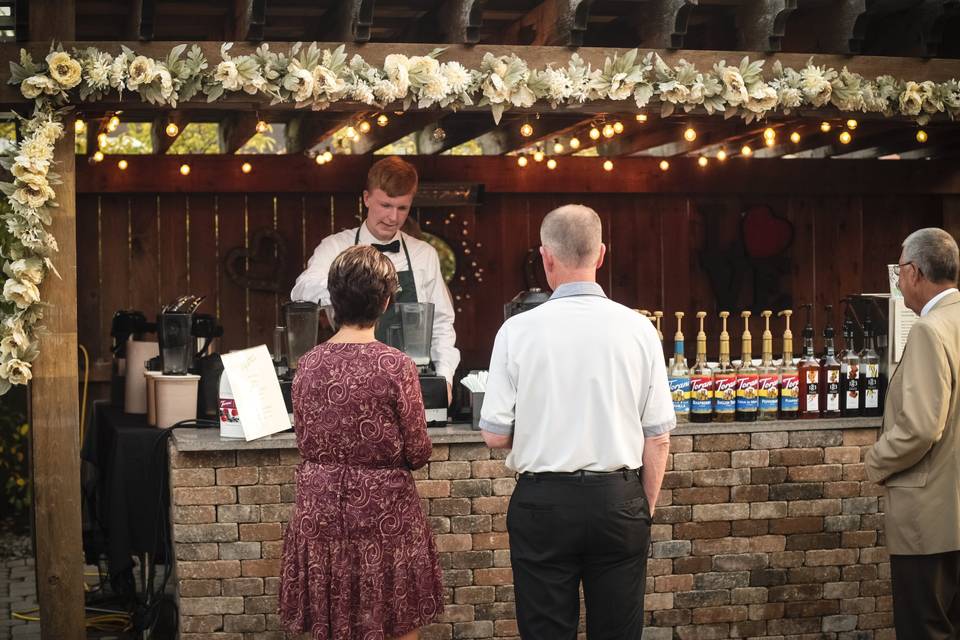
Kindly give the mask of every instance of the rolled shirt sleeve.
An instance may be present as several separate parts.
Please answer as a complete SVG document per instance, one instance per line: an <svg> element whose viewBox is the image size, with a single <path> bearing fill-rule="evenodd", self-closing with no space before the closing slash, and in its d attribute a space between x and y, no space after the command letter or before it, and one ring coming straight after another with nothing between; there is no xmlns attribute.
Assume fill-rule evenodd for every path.
<svg viewBox="0 0 960 640"><path fill-rule="evenodd" d="M460 351L455 347L456 335L454 326L455 314L451 298L442 276L438 255L432 247L425 245L415 258L412 254L410 259L415 262L414 269L421 269L425 275L424 282L416 282L419 301L433 303L434 307L434 320L431 350L431 356L438 375L443 376L449 384L453 383L454 373L460 361Z"/></svg>
<svg viewBox="0 0 960 640"><path fill-rule="evenodd" d="M516 380L509 369L508 354L507 324L503 324L497 334L492 353L479 425L481 430L500 435L512 435L514 430L517 393Z"/></svg>
<svg viewBox="0 0 960 640"><path fill-rule="evenodd" d="M676 426L676 416L671 395L664 357L658 341L655 348L648 349L649 359L649 371L647 377L650 382L644 398L645 401L640 408L642 430L645 438L655 437L673 430Z"/></svg>

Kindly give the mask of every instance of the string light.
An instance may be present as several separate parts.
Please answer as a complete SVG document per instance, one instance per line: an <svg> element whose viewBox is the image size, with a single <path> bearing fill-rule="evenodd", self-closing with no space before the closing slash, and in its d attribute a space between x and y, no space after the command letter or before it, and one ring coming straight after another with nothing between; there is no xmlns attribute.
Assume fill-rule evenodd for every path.
<svg viewBox="0 0 960 640"><path fill-rule="evenodd" d="M605 124L602 129L602 135L607 138L612 138L615 134L614 127L610 124Z"/></svg>
<svg viewBox="0 0 960 640"><path fill-rule="evenodd" d="M241 166L241 171L245 174L249 174L252 170L252 165L248 162L244 162Z"/></svg>
<svg viewBox="0 0 960 640"><path fill-rule="evenodd" d="M165 131L166 135L170 137L174 137L178 135L179 131L179 126L175 123L171 122L166 125Z"/></svg>
<svg viewBox="0 0 960 640"><path fill-rule="evenodd" d="M593 140L597 140L600 138L601 134L599 130L598 130L595 126L590 129L589 133L589 137Z"/></svg>
<svg viewBox="0 0 960 640"><path fill-rule="evenodd" d="M564 151L564 145L558 140L560 139L555 139L555 141L553 147L554 153L559 154L563 153Z"/></svg>
<svg viewBox="0 0 960 640"><path fill-rule="evenodd" d="M795 131L790 134L790 139L792 143L797 144L800 142L801 138L800 134Z"/></svg>
<svg viewBox="0 0 960 640"><path fill-rule="evenodd" d="M705 156L700 156L698 159L698 164L701 168L705 168L708 164L708 158Z"/></svg>
<svg viewBox="0 0 960 640"><path fill-rule="evenodd" d="M102 161L104 159L104 155L102 151L98 150L92 156L93 161L98 163Z"/></svg>
<svg viewBox="0 0 960 640"><path fill-rule="evenodd" d="M717 153L716 157L718 161L723 162L727 159L727 153L725 150L721 149Z"/></svg>
<svg viewBox="0 0 960 640"><path fill-rule="evenodd" d="M688 127L683 134L684 139L689 142L693 142L697 137L697 132L692 127Z"/></svg>
<svg viewBox="0 0 960 640"><path fill-rule="evenodd" d="M746 157L747 157L751 156L753 152L752 148L748 145L743 145L741 149L741 154Z"/></svg>
<svg viewBox="0 0 960 640"><path fill-rule="evenodd" d="M557 166L557 162L554 158L550 158L547 162L547 165L548 169L552 170L556 168Z"/></svg>
<svg viewBox="0 0 960 640"><path fill-rule="evenodd" d="M371 125L366 120L362 120L358 126L360 132L364 134L368 133L371 129Z"/></svg>
<svg viewBox="0 0 960 640"><path fill-rule="evenodd" d="M772 128L768 127L763 131L763 136L765 140L771 140L776 138L776 131Z"/></svg>
<svg viewBox="0 0 960 640"><path fill-rule="evenodd" d="M522 155L518 156L517 161L518 166L522 167L526 167L528 164L528 159L525 155Z"/></svg>
<svg viewBox="0 0 960 640"><path fill-rule="evenodd" d="M82 120L79 119L75 121L75 133L79 134L83 132L86 128L86 123Z"/></svg>
<svg viewBox="0 0 960 640"><path fill-rule="evenodd" d="M640 113L635 116L637 121L643 123L647 122L648 118L646 114Z"/></svg>
<svg viewBox="0 0 960 640"><path fill-rule="evenodd" d="M544 154L541 150L537 149L533 155L534 160L537 162L542 162L544 158Z"/></svg>
<svg viewBox="0 0 960 640"><path fill-rule="evenodd" d="M533 126L528 123L524 123L520 128L520 132L523 137L529 137L533 135Z"/></svg>
<svg viewBox="0 0 960 640"><path fill-rule="evenodd" d="M766 138L764 142L767 147L771 147L775 146L776 142L775 138Z"/></svg>
<svg viewBox="0 0 960 640"><path fill-rule="evenodd" d="M847 131L843 131L839 136L839 141L845 145L850 143L852 139L851 134Z"/></svg>
<svg viewBox="0 0 960 640"><path fill-rule="evenodd" d="M324 157L325 161L326 162L330 162L332 161L334 156L333 156L332 152L328 149L328 150L324 151L322 155Z"/></svg>
<svg viewBox="0 0 960 640"><path fill-rule="evenodd" d="M604 161L603 166L604 170L609 172L613 170L614 166L613 162L609 159Z"/></svg>
<svg viewBox="0 0 960 640"><path fill-rule="evenodd" d="M347 126L345 133L346 137L354 141L358 136L357 131L353 126Z"/></svg>
<svg viewBox="0 0 960 640"><path fill-rule="evenodd" d="M662 160L659 164L659 168L663 171L667 171L670 167L670 163L666 160Z"/></svg>
<svg viewBox="0 0 960 640"><path fill-rule="evenodd" d="M578 138L574 137L569 140L569 144L570 148L575 150L580 148L581 144L581 143Z"/></svg>
<svg viewBox="0 0 960 640"><path fill-rule="evenodd" d="M109 119L107 127L108 131L113 132L118 128L120 123L120 118L116 115L114 115Z"/></svg>
<svg viewBox="0 0 960 640"><path fill-rule="evenodd" d="M616 121L613 125L614 133L619 134L623 133L624 129L624 125L620 121Z"/></svg>
<svg viewBox="0 0 960 640"><path fill-rule="evenodd" d="M921 129L916 132L916 140L920 143L926 143L928 139L928 135L926 131Z"/></svg>
<svg viewBox="0 0 960 640"><path fill-rule="evenodd" d="M126 159L122 159L118 161L117 165L120 170L126 170L128 167L128 162Z"/></svg>
<svg viewBox="0 0 960 640"><path fill-rule="evenodd" d="M321 153L316 156L315 159L316 164L323 166L327 161L325 155Z"/></svg>
<svg viewBox="0 0 960 640"><path fill-rule="evenodd" d="M265 133L268 129L269 125L263 120L258 120L255 128L258 133Z"/></svg>
<svg viewBox="0 0 960 640"><path fill-rule="evenodd" d="M857 120L853 119L849 119L846 123L847 128L851 130L855 130L857 128L858 124Z"/></svg>
<svg viewBox="0 0 960 640"><path fill-rule="evenodd" d="M190 174L191 170L190 165L185 163L181 165L179 171L181 175L186 176Z"/></svg>
<svg viewBox="0 0 960 640"><path fill-rule="evenodd" d="M826 133L830 131L832 127L830 123L826 121L822 121L820 125L820 130L824 133Z"/></svg>
<svg viewBox="0 0 960 640"><path fill-rule="evenodd" d="M386 114L382 114L378 116L377 121L378 126L383 127L387 126L389 122L389 118Z"/></svg>
<svg viewBox="0 0 960 640"><path fill-rule="evenodd" d="M102 148L106 144L107 140L107 136L108 137L106 133L99 133L97 137L98 146Z"/></svg>

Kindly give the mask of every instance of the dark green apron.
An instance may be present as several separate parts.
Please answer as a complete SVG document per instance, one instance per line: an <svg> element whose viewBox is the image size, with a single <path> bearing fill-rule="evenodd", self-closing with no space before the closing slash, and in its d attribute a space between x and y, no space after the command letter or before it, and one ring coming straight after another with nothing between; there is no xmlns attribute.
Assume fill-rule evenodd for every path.
<svg viewBox="0 0 960 640"><path fill-rule="evenodd" d="M399 287L394 297L394 302L418 303L416 286L412 266L412 260L401 232L400 240L408 265L408 270L397 272ZM380 342L386 342L387 330L392 324L399 323L398 314L391 304L381 317L376 325L375 336ZM355 245L360 243L359 233L360 229L358 226L355 237Z"/></svg>

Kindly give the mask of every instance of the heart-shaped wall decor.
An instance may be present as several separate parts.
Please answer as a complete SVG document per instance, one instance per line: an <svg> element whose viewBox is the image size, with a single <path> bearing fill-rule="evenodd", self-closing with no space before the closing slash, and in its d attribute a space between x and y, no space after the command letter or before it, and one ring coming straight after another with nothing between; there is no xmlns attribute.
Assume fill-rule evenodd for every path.
<svg viewBox="0 0 960 640"><path fill-rule="evenodd" d="M748 208L742 215L741 224L741 229L745 250L748 256L752 258L770 258L781 255L791 246L794 236L794 229L791 222L774 214L770 207L766 205L757 205Z"/></svg>
<svg viewBox="0 0 960 640"><path fill-rule="evenodd" d="M286 255L287 251L284 239L273 229L262 229L254 232L248 247L235 247L226 252L224 260L226 272L231 281L243 288L252 290L278 292L281 288L281 274L285 273Z"/></svg>

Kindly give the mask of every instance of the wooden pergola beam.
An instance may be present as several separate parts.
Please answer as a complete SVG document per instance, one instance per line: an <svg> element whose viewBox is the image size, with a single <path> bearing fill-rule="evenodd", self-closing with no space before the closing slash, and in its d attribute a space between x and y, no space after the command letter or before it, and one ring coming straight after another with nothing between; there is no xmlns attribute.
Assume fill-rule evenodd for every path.
<svg viewBox="0 0 960 640"><path fill-rule="evenodd" d="M522 42L532 46L544 46L553 45L577 47L582 45L588 24L591 0L544 0L513 23L504 33L504 41Z"/></svg>
<svg viewBox="0 0 960 640"><path fill-rule="evenodd" d="M632 132L615 136L609 140L601 138L597 146L598 156L628 156L643 152L650 149L682 140L682 132L684 127L678 122L666 122L660 121L656 126L638 129Z"/></svg>
<svg viewBox="0 0 960 640"><path fill-rule="evenodd" d="M371 153L410 134L420 130L439 119L439 114L435 111L425 111L419 112L407 113L400 115L389 112L387 125L382 127L376 123L375 118L371 119L372 128L368 133L363 135L356 141L351 144L352 153L358 155Z"/></svg>
<svg viewBox="0 0 960 640"><path fill-rule="evenodd" d="M129 32L131 38L140 41L151 41L154 37L154 31L156 8L156 0L131 0L130 5Z"/></svg>
<svg viewBox="0 0 960 640"><path fill-rule="evenodd" d="M80 421L78 384L76 210L74 128L75 113L69 112L62 117L66 133L55 145L53 158L62 182L53 186L58 207L48 228L60 247L53 259L61 277L49 275L41 286L41 296L46 304L43 323L46 327L39 356L33 363L33 379L30 386L31 460L34 529L36 544L36 585L41 616L41 639L46 640L80 640L85 639L79 438ZM48 43L53 40L72 40L75 36L75 0L33 0L28 8L31 37Z"/></svg>
<svg viewBox="0 0 960 640"><path fill-rule="evenodd" d="M234 154L248 142L256 133L257 115L251 111L231 113L222 119L218 130L218 140L221 154Z"/></svg>
<svg viewBox="0 0 960 640"><path fill-rule="evenodd" d="M578 114L549 113L541 114L539 118L520 115L502 121L501 126L481 137L488 140L481 140L481 145L488 154L495 155L502 155L536 145L557 136L559 132L567 130L581 120L582 116ZM529 137L522 136L521 128L524 123L529 123L533 128L533 134Z"/></svg>
<svg viewBox="0 0 960 640"><path fill-rule="evenodd" d="M332 39L348 43L364 43L370 41L370 30L372 25L375 0L339 0L335 5L334 13L331 21L332 27L327 32Z"/></svg>
<svg viewBox="0 0 960 640"><path fill-rule="evenodd" d="M644 47L660 49L678 49L683 47L690 15L694 7L698 6L699 0L653 0L645 3L637 10L635 20L641 43Z"/></svg>
<svg viewBox="0 0 960 640"><path fill-rule="evenodd" d="M183 132L189 123L187 116L182 111L176 110L164 114L160 114L154 118L151 124L151 131L152 153L158 155L165 154L170 149L177 139ZM172 123L177 126L177 130L174 136L169 135L166 130L168 125Z"/></svg>
<svg viewBox="0 0 960 640"><path fill-rule="evenodd" d="M267 0L234 0L234 32L233 39L239 41L258 42L263 41Z"/></svg>
<svg viewBox="0 0 960 640"><path fill-rule="evenodd" d="M770 52L780 51L783 37L786 31L787 21L790 15L798 7L798 0L748 0L737 8L737 34L739 47L748 50L760 50Z"/></svg>
<svg viewBox="0 0 960 640"><path fill-rule="evenodd" d="M868 29L872 22L887 15L909 11L923 0L887 0L880 2L873 0L844 0L825 4L816 8L819 44L823 49L840 54L858 54L862 52Z"/></svg>
<svg viewBox="0 0 960 640"><path fill-rule="evenodd" d="M443 117L439 121L429 124L417 133L417 144L418 154L423 155L438 154L477 138L495 127L493 120L488 114L474 113L466 114L449 114ZM437 128L441 128L444 133L439 140L435 134Z"/></svg>
<svg viewBox="0 0 960 640"><path fill-rule="evenodd" d="M330 113L307 112L301 114L297 114L287 122L285 129L286 152L289 154L305 152L341 128L347 125L352 118L345 118L344 114Z"/></svg>
<svg viewBox="0 0 960 640"><path fill-rule="evenodd" d="M437 23L440 42L458 44L475 44L479 42L485 0L447 0L438 8Z"/></svg>

